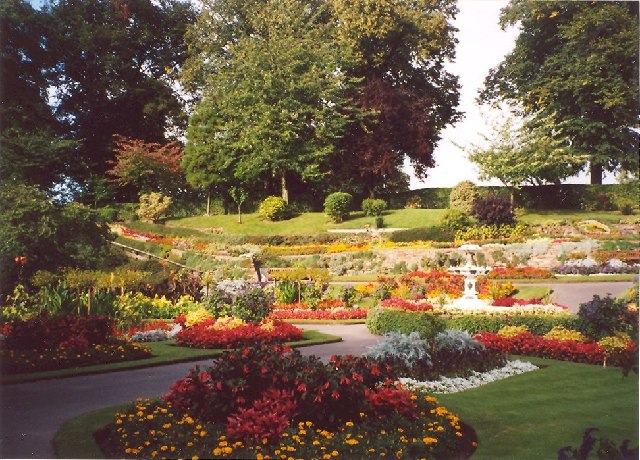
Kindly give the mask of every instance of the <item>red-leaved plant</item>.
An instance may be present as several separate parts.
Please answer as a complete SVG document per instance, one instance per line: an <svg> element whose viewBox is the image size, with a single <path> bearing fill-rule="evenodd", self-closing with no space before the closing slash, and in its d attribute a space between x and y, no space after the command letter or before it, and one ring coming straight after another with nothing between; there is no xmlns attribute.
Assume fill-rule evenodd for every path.
<svg viewBox="0 0 640 460"><path fill-rule="evenodd" d="M288 391L275 388L268 388L259 399L252 402L249 407L241 407L227 418L226 431L228 437L234 441L244 441L256 444L261 443L263 439L273 441L279 438L296 415L298 405L293 391Z"/></svg>

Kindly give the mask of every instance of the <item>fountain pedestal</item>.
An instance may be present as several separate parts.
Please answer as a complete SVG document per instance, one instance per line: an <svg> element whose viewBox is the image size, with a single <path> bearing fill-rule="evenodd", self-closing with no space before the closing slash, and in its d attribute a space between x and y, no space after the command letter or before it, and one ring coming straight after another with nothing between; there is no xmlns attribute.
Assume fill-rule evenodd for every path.
<svg viewBox="0 0 640 460"><path fill-rule="evenodd" d="M464 244L459 249L467 254L467 261L463 266L451 267L448 270L454 273L465 275L463 296L453 301L450 305L456 308L475 308L488 306L488 302L479 298L476 286L477 280L477 276L486 274L491 270L490 267L476 265L475 254L480 248L478 245Z"/></svg>

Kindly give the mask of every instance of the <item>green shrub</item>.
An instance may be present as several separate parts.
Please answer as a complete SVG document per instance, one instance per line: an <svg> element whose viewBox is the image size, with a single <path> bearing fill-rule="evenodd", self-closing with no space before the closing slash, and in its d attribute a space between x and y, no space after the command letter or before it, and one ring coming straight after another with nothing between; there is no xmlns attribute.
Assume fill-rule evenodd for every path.
<svg viewBox="0 0 640 460"><path fill-rule="evenodd" d="M393 332L408 334L412 332L418 332L421 338L430 341L435 340L437 334L445 330L445 321L438 316L428 312L410 312L381 308L375 308L369 312L366 322L367 328L374 334L382 335Z"/></svg>
<svg viewBox="0 0 640 460"><path fill-rule="evenodd" d="M387 204L385 200L379 199L368 198L363 200L361 208L365 216L369 216L373 217L377 216L381 216L383 212L387 209Z"/></svg>
<svg viewBox="0 0 640 460"><path fill-rule="evenodd" d="M382 216L377 216L375 220L375 228L379 229L384 227L384 220Z"/></svg>
<svg viewBox="0 0 640 460"><path fill-rule="evenodd" d="M410 229L394 231L388 239L393 242L431 241L453 241L453 232L445 228L435 226L430 227L419 227Z"/></svg>
<svg viewBox="0 0 640 460"><path fill-rule="evenodd" d="M260 218L272 221L284 220L287 216L287 204L283 198L275 196L269 196L263 200L259 206L258 211Z"/></svg>
<svg viewBox="0 0 640 460"><path fill-rule="evenodd" d="M472 209L473 216L477 218L480 224L487 225L512 225L515 221L515 216L512 204L509 198L505 196L495 195L491 194L485 197L477 198L474 202Z"/></svg>
<svg viewBox="0 0 640 460"><path fill-rule="evenodd" d="M465 229L469 227L473 224L472 219L463 211L459 209L447 209L440 220L440 226L449 230L454 231L461 230Z"/></svg>
<svg viewBox="0 0 640 460"><path fill-rule="evenodd" d="M507 315L492 316L478 315L461 315L445 319L447 329L455 329L467 331L471 334L475 334L481 331L496 333L505 326L525 326L535 335L545 335L555 327L561 326L567 329L575 329L577 322L577 317L573 315L519 315L515 316Z"/></svg>
<svg viewBox="0 0 640 460"><path fill-rule="evenodd" d="M516 225L502 225L498 226L486 225L475 225L455 232L455 239L459 241L479 240L483 241L490 240L509 239L522 237L526 229L525 225L518 224Z"/></svg>
<svg viewBox="0 0 640 460"><path fill-rule="evenodd" d="M118 220L118 210L114 207L110 206L106 206L96 210L98 215L106 222L114 222Z"/></svg>
<svg viewBox="0 0 640 460"><path fill-rule="evenodd" d="M637 206L637 202L632 199L627 198L623 197L617 197L615 201L615 205L622 215L633 215L635 206Z"/></svg>
<svg viewBox="0 0 640 460"><path fill-rule="evenodd" d="M472 181L463 181L458 184L451 190L449 204L451 209L458 209L468 214L471 214L475 200L480 196L477 186Z"/></svg>
<svg viewBox="0 0 640 460"><path fill-rule="evenodd" d="M638 337L638 316L637 312L630 311L627 307L627 300L623 299L616 299L608 296L604 297L594 295L591 301L583 303L579 306L577 327L573 328L593 339L598 340L604 337L615 335L618 332L623 332L628 334L636 341Z"/></svg>
<svg viewBox="0 0 640 460"><path fill-rule="evenodd" d="M336 223L342 222L349 214L353 198L351 194L344 192L335 192L329 195L328 195L324 202L324 212Z"/></svg>
<svg viewBox="0 0 640 460"><path fill-rule="evenodd" d="M155 222L165 215L172 203L172 198L157 192L153 192L146 194L142 194L140 197L140 203L136 213L140 219L149 222Z"/></svg>

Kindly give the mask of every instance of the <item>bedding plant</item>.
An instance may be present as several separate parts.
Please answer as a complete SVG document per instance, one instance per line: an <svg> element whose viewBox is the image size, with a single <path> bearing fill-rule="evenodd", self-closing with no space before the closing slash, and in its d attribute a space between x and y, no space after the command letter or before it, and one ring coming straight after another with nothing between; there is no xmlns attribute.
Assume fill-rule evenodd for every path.
<svg viewBox="0 0 640 460"><path fill-rule="evenodd" d="M50 316L46 311L37 316L23 320L18 319L4 324L2 331L4 337L0 351L0 361L3 374L9 374L50 370L140 359L151 356L151 351L147 348L117 335L114 320L101 316L86 316L72 315Z"/></svg>
<svg viewBox="0 0 640 460"><path fill-rule="evenodd" d="M209 367L192 369L188 375L174 384L170 392L160 400L140 400L116 415L114 421L99 436L104 453L109 457L148 458L362 458L373 456L388 456L398 458L435 458L468 457L477 444L472 431L432 396L408 391L395 384L397 373L394 360L347 356L333 357L327 365L315 357L306 357L284 345L259 343L253 347L229 351Z"/></svg>

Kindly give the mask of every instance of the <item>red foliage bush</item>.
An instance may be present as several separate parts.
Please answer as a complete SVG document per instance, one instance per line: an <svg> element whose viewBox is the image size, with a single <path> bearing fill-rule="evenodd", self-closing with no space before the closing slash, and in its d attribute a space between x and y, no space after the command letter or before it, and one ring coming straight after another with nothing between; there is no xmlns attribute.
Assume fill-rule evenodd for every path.
<svg viewBox="0 0 640 460"><path fill-rule="evenodd" d="M138 332L146 332L154 330L170 330L171 326L164 321L160 320L154 320L150 321L145 321L138 325L129 327L125 332L127 335L131 336Z"/></svg>
<svg viewBox="0 0 640 460"><path fill-rule="evenodd" d="M212 327L217 320L213 319L199 322L179 332L176 337L176 345L194 348L235 348L245 346L256 341L275 342L283 342L301 340L303 335L302 330L290 324L274 319L272 329L263 327L259 324L251 323L231 329L218 330Z"/></svg>
<svg viewBox="0 0 640 460"><path fill-rule="evenodd" d="M5 325L2 332L5 334L4 345L7 349L24 350L40 350L60 348L82 348L105 343L115 335L115 324L113 320L102 316L85 316L69 315L52 317L45 311L37 316L24 320L15 320Z"/></svg>
<svg viewBox="0 0 640 460"><path fill-rule="evenodd" d="M270 441L280 438L296 414L297 404L293 391L287 391L274 388L269 388L256 400L248 407L239 407L237 411L228 417L226 427L227 436L233 441L244 441L256 444L260 444L264 438Z"/></svg>
<svg viewBox="0 0 640 460"><path fill-rule="evenodd" d="M417 418L417 405L415 401L415 396L412 392L391 386L383 386L375 389L366 395L369 412L376 416L381 417L386 417L394 413L399 413L408 418Z"/></svg>

